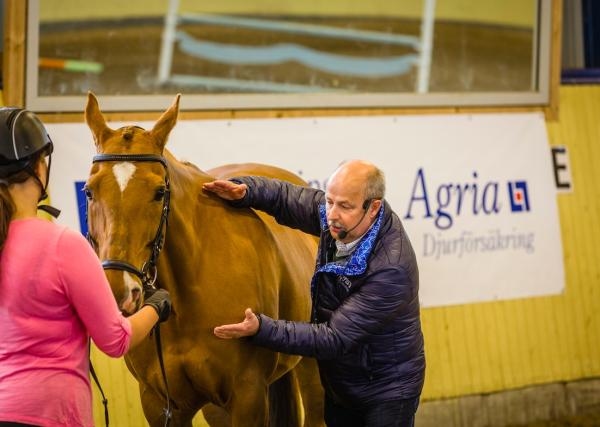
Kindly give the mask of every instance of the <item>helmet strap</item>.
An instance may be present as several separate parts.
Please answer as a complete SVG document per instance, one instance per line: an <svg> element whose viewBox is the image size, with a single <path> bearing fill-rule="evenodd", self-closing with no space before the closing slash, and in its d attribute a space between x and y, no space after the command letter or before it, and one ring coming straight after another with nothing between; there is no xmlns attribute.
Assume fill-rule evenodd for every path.
<svg viewBox="0 0 600 427"><path fill-rule="evenodd" d="M38 200L38 203L48 198L47 188L49 183L50 170L51 164L51 154L47 157L49 157L46 175L46 185L43 185L40 179L34 169L29 165L25 168L28 172L35 180L38 184L41 190L41 194ZM60 215L60 210L48 205L42 205L37 208L46 212L56 218Z"/></svg>
<svg viewBox="0 0 600 427"><path fill-rule="evenodd" d="M52 156L50 153L48 156L48 162L46 170L46 184L43 189L43 193L44 197L39 201L43 200L48 197L47 190L49 183L50 176L50 172L52 161Z"/></svg>
<svg viewBox="0 0 600 427"><path fill-rule="evenodd" d="M47 198L48 196L46 189L46 188L42 183L40 179L35 171L31 166L32 165L27 165L25 169L29 174L30 176L34 178L41 190L41 194L38 200L38 203L43 200Z"/></svg>

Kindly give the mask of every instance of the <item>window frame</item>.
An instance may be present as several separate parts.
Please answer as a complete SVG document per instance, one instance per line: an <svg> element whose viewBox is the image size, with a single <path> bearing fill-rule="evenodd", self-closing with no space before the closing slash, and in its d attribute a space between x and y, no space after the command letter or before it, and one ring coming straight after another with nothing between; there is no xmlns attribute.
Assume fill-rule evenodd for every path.
<svg viewBox="0 0 600 427"><path fill-rule="evenodd" d="M538 0L539 10L538 16L539 36L534 52L536 59L532 77L538 89L530 91L508 92L453 92L443 93L437 92L421 94L415 93L303 94L210 94L206 95L186 94L180 109L193 111L296 110L302 111L319 109L352 111L356 110L417 109L460 108L464 109L481 108L558 108L553 104L552 87L558 79L553 78L554 68L556 17L555 9L562 4L559 0ZM85 103L85 94L78 96L37 96L38 76L39 0L27 0L25 45L25 75L23 103L25 107L38 112L79 112ZM103 99L103 108L108 112L129 112L160 111L172 101L172 95L105 95ZM19 0L8 0L15 7Z"/></svg>

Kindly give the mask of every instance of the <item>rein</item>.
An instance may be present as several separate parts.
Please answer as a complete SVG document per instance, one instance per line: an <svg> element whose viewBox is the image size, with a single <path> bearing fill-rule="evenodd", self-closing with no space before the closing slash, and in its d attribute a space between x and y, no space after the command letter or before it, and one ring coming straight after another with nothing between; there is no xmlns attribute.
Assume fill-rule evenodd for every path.
<svg viewBox="0 0 600 427"><path fill-rule="evenodd" d="M142 283L144 291L156 289L155 283L158 275L157 268L157 261L164 244L165 231L168 224L168 216L170 208L170 180L168 166L166 159L162 156L150 154L96 154L91 161L94 163L105 162L115 162L119 161L128 162L154 162L162 164L165 170L165 193L163 199L163 206L160 221L155 236L151 244L151 252L148 260L139 269L129 262L121 260L107 259L102 261L102 267L106 270L119 270L128 272L137 276ZM165 427L168 427L172 418L172 411L168 383L163 358L159 322L154 327L155 334L157 353L166 392L166 407L164 408L165 420ZM108 418L106 405L105 403L106 421L108 427ZM92 244L91 237L88 230L88 240ZM100 386L96 379L97 386Z"/></svg>

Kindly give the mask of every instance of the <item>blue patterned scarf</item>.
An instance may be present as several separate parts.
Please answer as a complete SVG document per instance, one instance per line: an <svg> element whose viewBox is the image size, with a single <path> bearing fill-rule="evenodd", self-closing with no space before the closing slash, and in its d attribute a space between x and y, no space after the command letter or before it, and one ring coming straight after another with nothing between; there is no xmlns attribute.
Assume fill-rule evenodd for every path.
<svg viewBox="0 0 600 427"><path fill-rule="evenodd" d="M367 266L367 260L375 244L375 240L381 226L383 219L384 209L384 205L382 204L377 220L369 230L363 237L351 255L347 262L343 264L332 262L322 265L316 270L311 281L311 293L314 297L314 292L316 285L317 275L322 272L345 276L355 276L365 273ZM327 229L326 209L324 204L319 207L321 227L323 231Z"/></svg>

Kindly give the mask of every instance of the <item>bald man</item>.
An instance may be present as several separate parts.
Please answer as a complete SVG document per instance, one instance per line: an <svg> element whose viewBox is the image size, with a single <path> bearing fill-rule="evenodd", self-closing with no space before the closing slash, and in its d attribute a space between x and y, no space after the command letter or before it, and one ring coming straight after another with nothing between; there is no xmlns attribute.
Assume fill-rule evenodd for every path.
<svg viewBox="0 0 600 427"><path fill-rule="evenodd" d="M242 323L217 326L213 333L220 338L227 339L247 337L251 343L280 352L317 358L325 397L325 421L329 427L412 427L424 381L425 359L418 295L419 282L417 262L411 244L399 218L385 200L385 180L383 172L373 164L362 160L351 160L340 165L330 177L326 191L294 185L283 181L255 176L213 181L205 184L203 188L239 207L252 207L274 216L279 223L320 237L316 268L311 284L313 309L310 323L274 319L247 308Z"/></svg>

